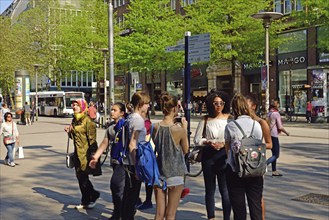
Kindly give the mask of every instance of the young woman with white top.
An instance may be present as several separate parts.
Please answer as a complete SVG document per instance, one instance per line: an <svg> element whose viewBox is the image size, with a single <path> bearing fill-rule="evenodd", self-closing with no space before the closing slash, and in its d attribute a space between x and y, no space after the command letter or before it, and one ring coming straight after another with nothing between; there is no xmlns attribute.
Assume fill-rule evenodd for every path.
<svg viewBox="0 0 329 220"><path fill-rule="evenodd" d="M19 144L19 134L16 123L14 121L13 123L12 114L13 113L7 112L4 115L4 123L1 124L0 133L0 135L3 135L3 138L4 144L7 149L7 154L5 158L5 164L9 165L9 166L13 167L17 164L14 163L14 156L13 158L14 148L16 143Z"/></svg>
<svg viewBox="0 0 329 220"><path fill-rule="evenodd" d="M204 146L202 157L202 167L205 186L205 198L207 214L208 219L215 219L215 203L216 181L217 182L222 201L224 220L230 220L231 207L226 182L225 168L226 162L226 153L224 147L225 142L224 135L225 128L230 118L230 100L228 94L222 91L215 91L210 92L205 101L208 114L199 123L195 133L194 144Z"/></svg>

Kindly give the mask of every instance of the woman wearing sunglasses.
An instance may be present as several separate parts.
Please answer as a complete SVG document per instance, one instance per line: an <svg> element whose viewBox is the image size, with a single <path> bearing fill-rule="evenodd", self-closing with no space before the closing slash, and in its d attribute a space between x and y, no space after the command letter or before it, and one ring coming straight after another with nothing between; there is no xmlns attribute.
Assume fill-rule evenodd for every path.
<svg viewBox="0 0 329 220"><path fill-rule="evenodd" d="M1 124L0 133L0 135L3 135L3 140L4 144L7 149L7 154L5 158L4 163L12 167L16 165L14 162L13 154L15 145L15 143L19 144L19 134L16 123L12 121L12 113L8 112L7 111L4 115L4 123Z"/></svg>
<svg viewBox="0 0 329 220"><path fill-rule="evenodd" d="M228 94L222 91L216 91L216 90L209 93L206 99L206 106L208 114L200 121L196 130L194 141L195 145L199 145L204 146L202 157L202 165L205 187L205 200L208 219L215 219L215 201L216 181L217 179L220 194L221 194L223 210L223 215L225 220L230 219L231 206L226 183L225 168L226 153L224 147L225 143L224 136L224 131L230 117L230 100Z"/></svg>

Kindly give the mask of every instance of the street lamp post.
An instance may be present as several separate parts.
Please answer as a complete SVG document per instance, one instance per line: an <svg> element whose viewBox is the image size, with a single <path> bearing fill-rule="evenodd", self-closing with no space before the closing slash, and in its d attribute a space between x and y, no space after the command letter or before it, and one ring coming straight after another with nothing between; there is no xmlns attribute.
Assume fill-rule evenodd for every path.
<svg viewBox="0 0 329 220"><path fill-rule="evenodd" d="M106 83L107 79L107 72L106 68L107 64L107 58L108 48L100 48L99 50L103 52L104 60L104 112L105 124L106 126L107 118L107 87Z"/></svg>
<svg viewBox="0 0 329 220"><path fill-rule="evenodd" d="M109 60L109 71L110 75L109 84L109 90L110 102L114 103L115 102L114 99L114 55L113 36L113 8L112 1L110 0L108 0L108 42Z"/></svg>
<svg viewBox="0 0 329 220"><path fill-rule="evenodd" d="M35 112L36 116L36 121L38 121L38 68L42 66L43 65L37 64L32 65L34 66L35 70L35 94L36 92L35 99L35 104L36 114Z"/></svg>
<svg viewBox="0 0 329 220"><path fill-rule="evenodd" d="M261 19L263 20L263 24L265 31L265 40L266 38L265 47L265 55L266 75L266 100L265 106L267 112L269 109L269 105L270 101L269 96L270 98L269 87L269 80L270 82L269 75L269 29L272 21L278 19L280 19L283 15L282 13L272 12L259 12L259 13L251 15L253 18L257 19Z"/></svg>

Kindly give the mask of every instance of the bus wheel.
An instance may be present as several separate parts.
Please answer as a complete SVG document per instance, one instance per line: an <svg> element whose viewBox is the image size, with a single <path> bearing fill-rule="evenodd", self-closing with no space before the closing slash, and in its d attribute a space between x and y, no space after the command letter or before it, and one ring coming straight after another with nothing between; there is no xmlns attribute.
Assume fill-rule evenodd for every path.
<svg viewBox="0 0 329 220"><path fill-rule="evenodd" d="M58 110L54 109L54 116L57 116L57 111Z"/></svg>

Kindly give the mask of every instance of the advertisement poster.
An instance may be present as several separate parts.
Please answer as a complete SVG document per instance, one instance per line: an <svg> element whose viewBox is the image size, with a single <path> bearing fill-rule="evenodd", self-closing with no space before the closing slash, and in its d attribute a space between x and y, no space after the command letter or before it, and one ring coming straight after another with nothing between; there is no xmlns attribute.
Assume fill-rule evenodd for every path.
<svg viewBox="0 0 329 220"><path fill-rule="evenodd" d="M23 78L21 77L16 77L15 90L15 95L16 109L23 108L22 97L23 99L22 94L22 84Z"/></svg>
<svg viewBox="0 0 329 220"><path fill-rule="evenodd" d="M27 77L25 79L25 100L26 102L30 102L30 79L31 78Z"/></svg>
<svg viewBox="0 0 329 220"><path fill-rule="evenodd" d="M327 105L328 105L326 97L327 91L327 73L322 70L313 70L312 73L312 81L311 85L312 91L312 104L313 108L312 112L312 116L319 117L323 117L327 116Z"/></svg>
<svg viewBox="0 0 329 220"><path fill-rule="evenodd" d="M266 90L267 86L267 69L266 65L264 66L262 66L261 71L261 88L262 90Z"/></svg>

